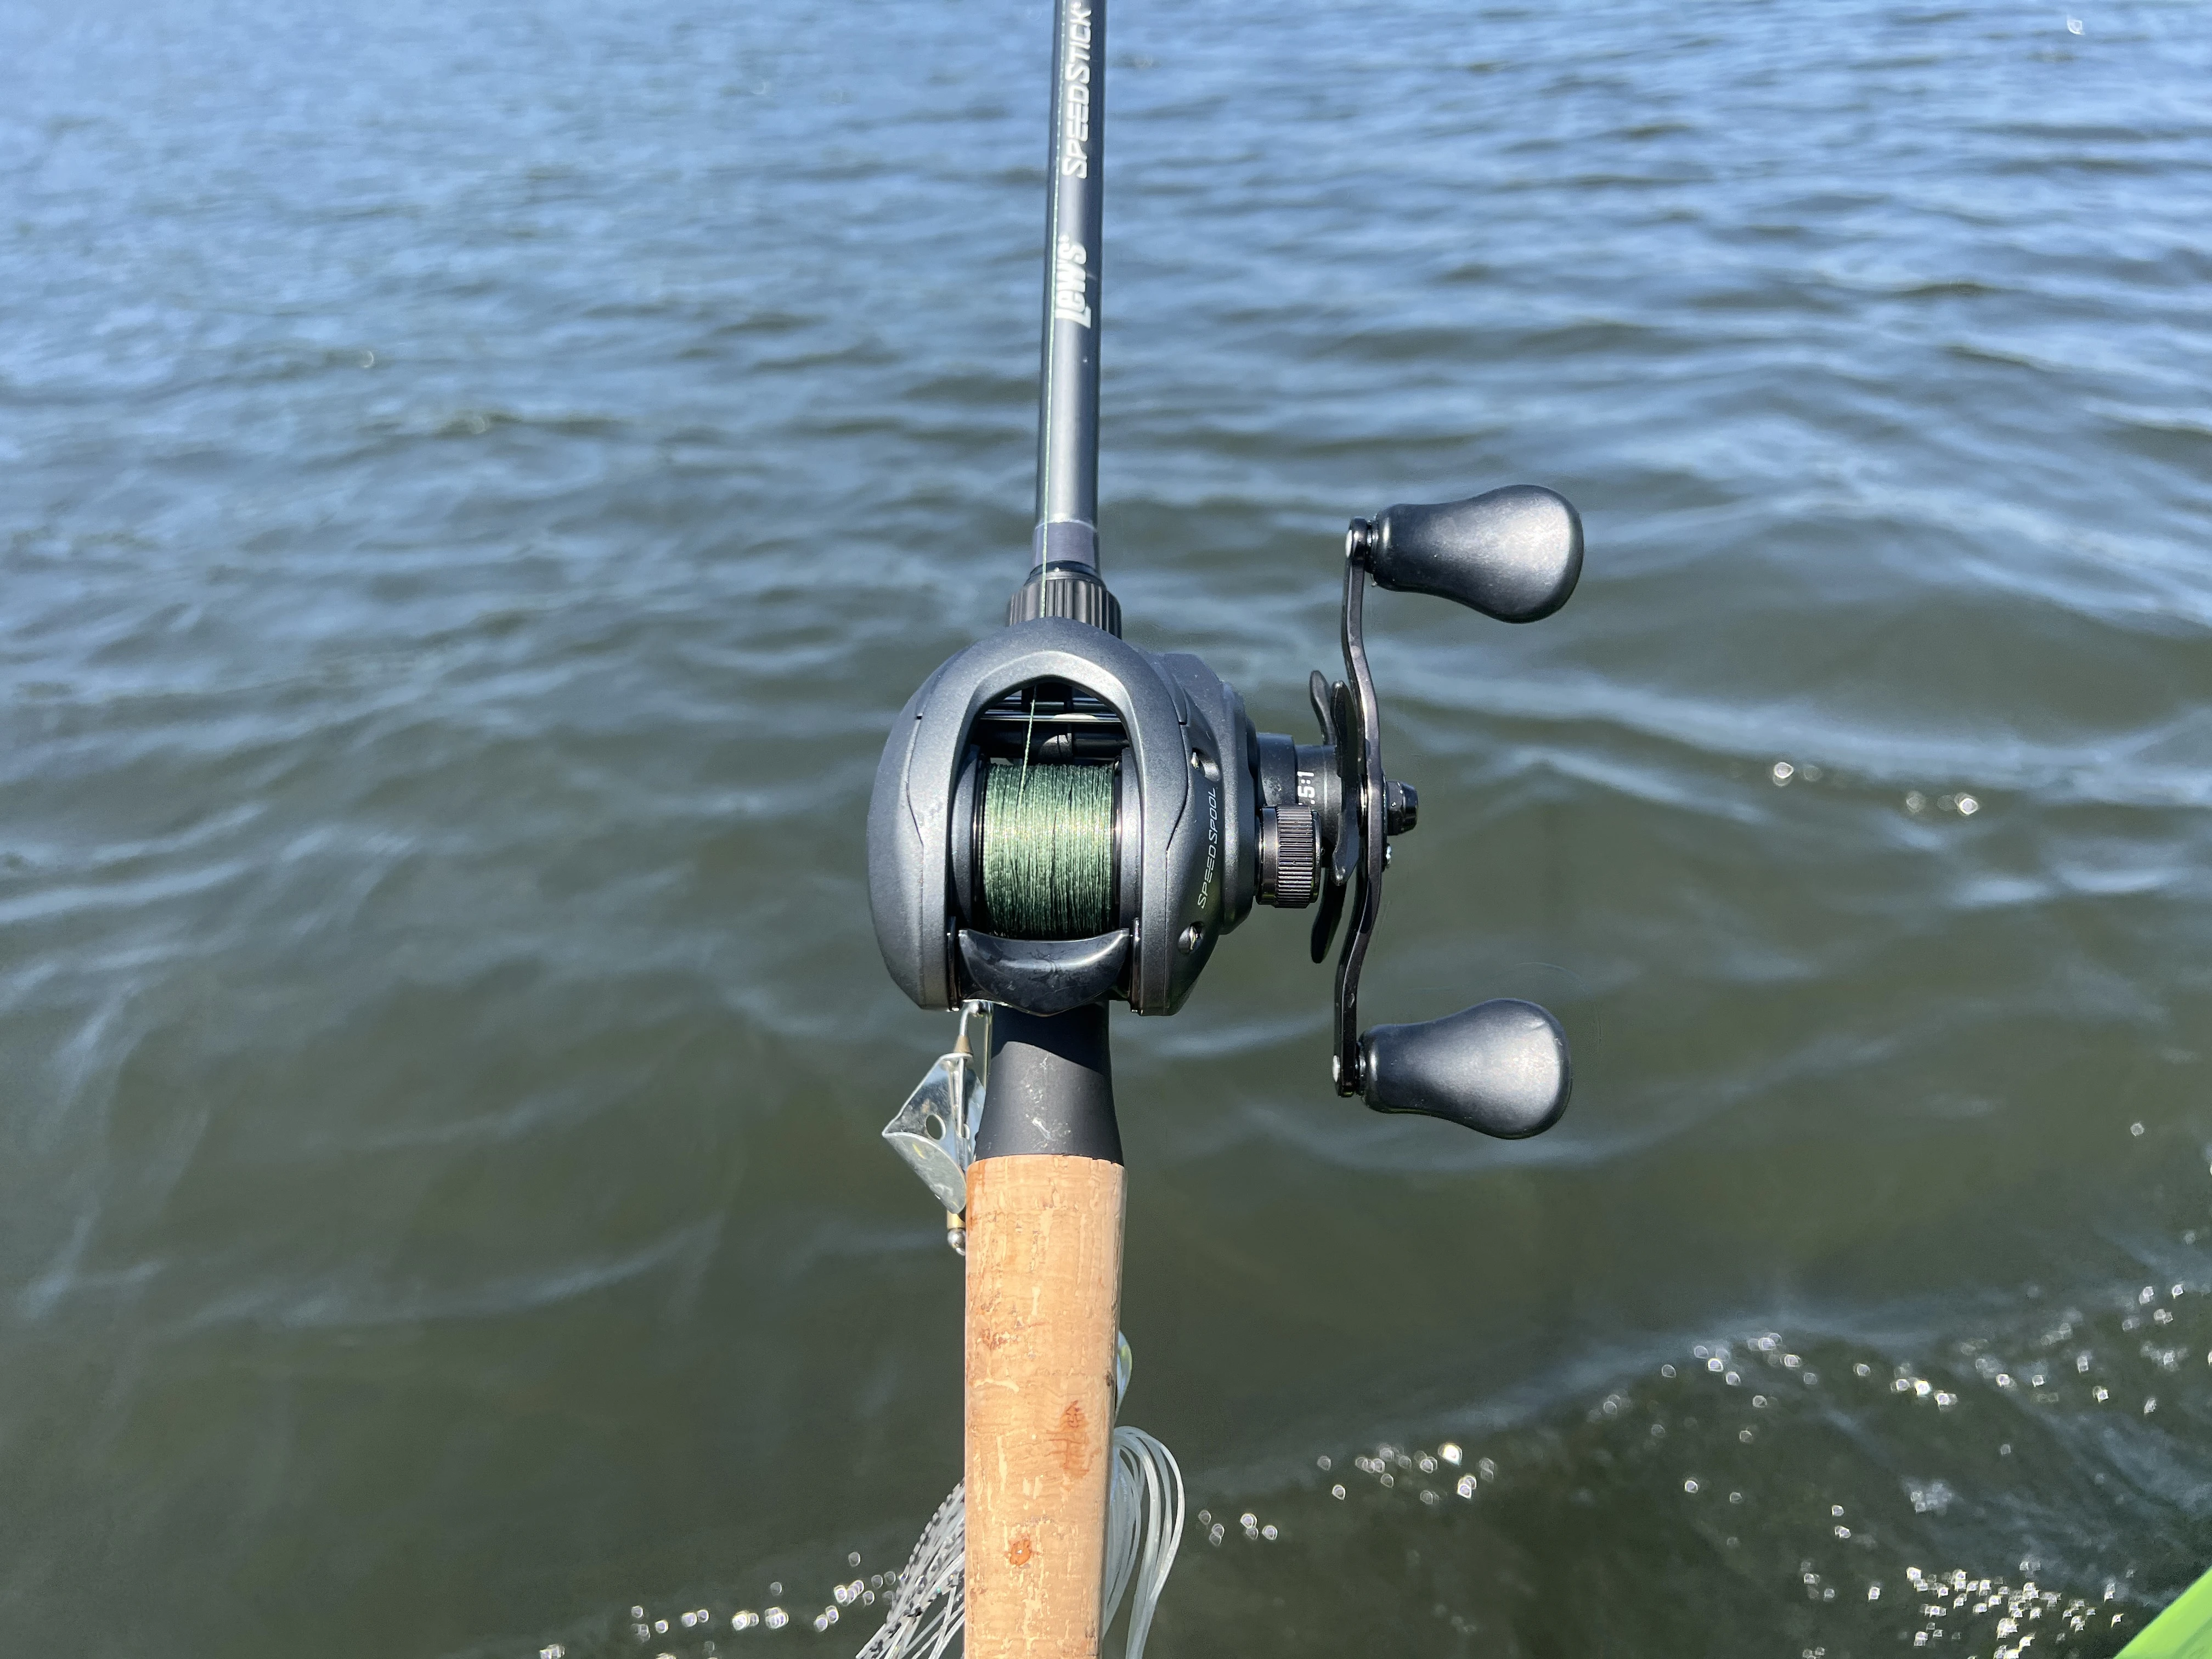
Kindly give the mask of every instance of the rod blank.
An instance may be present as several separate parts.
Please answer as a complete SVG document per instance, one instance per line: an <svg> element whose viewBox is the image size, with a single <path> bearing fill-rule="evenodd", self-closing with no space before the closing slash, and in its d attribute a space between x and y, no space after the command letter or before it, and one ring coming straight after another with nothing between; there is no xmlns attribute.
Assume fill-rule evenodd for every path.
<svg viewBox="0 0 2212 1659"><path fill-rule="evenodd" d="M1097 567L1098 410L1103 187L1104 0L1057 0L1048 178L1036 503L1031 568L1066 563Z"/></svg>

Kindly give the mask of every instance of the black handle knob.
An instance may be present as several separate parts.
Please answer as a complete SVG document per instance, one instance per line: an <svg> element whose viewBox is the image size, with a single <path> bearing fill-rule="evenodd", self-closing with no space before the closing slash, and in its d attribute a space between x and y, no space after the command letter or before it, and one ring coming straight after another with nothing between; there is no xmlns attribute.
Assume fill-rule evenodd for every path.
<svg viewBox="0 0 2212 1659"><path fill-rule="evenodd" d="M1570 1102L1572 1075L1568 1039L1548 1011L1526 1000L1499 998L1425 1024L1377 1025L1362 1039L1362 1093L1377 1111L1428 1114L1498 1138L1518 1139L1539 1133L1556 1122Z"/></svg>
<svg viewBox="0 0 2212 1659"><path fill-rule="evenodd" d="M1463 501L1430 506L1395 505L1387 509L1361 538L1366 565L1378 585L1387 589L1428 593L1456 601L1502 621L1523 623L1548 617L1565 604L1577 585L1583 561L1583 536L1578 513L1563 496L1539 486L1505 487Z"/></svg>

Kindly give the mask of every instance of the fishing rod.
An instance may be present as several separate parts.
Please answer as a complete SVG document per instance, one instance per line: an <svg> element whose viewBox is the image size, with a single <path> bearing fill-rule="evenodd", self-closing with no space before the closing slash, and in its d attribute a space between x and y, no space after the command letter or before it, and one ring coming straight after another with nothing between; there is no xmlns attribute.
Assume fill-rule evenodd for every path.
<svg viewBox="0 0 2212 1659"><path fill-rule="evenodd" d="M1561 495L1528 485L1351 520L1346 540L1341 613L1342 678L1310 678L1319 742L1256 731L1237 693L1194 654L1151 652L1124 641L1121 606L1101 576L1097 487L1104 131L1103 0L1055 0L1036 517L1027 574L1010 601L1007 627L941 664L904 706L887 741L872 790L867 834L872 921L890 976L922 1008L963 1011L960 1038L884 1132L945 1206L949 1239L966 1255L965 1480L926 1532L871 1655L943 1650L963 1624L969 1659L1094 1659L1123 1583L1145 1577L1128 1642L1134 1655L1180 1528L1180 1480L1164 1447L1113 1422L1129 1358L1118 1328L1125 1179L1109 1053L1109 1003L1162 1016L1181 1008L1220 940L1259 907L1315 910L1309 951L1320 964L1349 912L1334 969L1332 1075L1336 1091L1381 1111L1428 1115L1502 1138L1525 1138L1556 1122L1571 1093L1570 1046L1557 1020L1533 1002L1498 999L1423 1024L1359 1026L1358 993L1395 838L1416 828L1418 793L1382 768L1380 710L1363 635L1366 586L1440 596L1509 623L1547 617L1573 593L1583 558L1579 515ZM1140 1548L1109 1516L1142 1503L1151 1519ZM988 1023L987 1089L979 1089L969 1030Z"/></svg>

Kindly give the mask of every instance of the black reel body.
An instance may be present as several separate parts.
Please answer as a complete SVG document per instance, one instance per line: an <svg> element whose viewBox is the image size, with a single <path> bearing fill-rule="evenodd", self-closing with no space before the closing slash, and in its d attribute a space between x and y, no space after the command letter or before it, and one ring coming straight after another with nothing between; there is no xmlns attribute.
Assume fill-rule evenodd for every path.
<svg viewBox="0 0 2212 1659"><path fill-rule="evenodd" d="M871 897L878 938L895 981L921 1006L948 1009L976 997L1046 1016L1116 995L1140 1013L1172 1013L1188 997L1218 936L1248 915L1254 897L1253 732L1239 697L1194 656L1146 653L1087 623L1036 616L962 652L935 672L903 709L879 765L869 819Z"/></svg>
<svg viewBox="0 0 2212 1659"><path fill-rule="evenodd" d="M1319 904L1310 944L1318 963L1350 908L1335 975L1334 1076L1340 1094L1361 1094L1376 1110L1425 1113L1509 1139L1538 1133L1559 1118L1572 1089L1568 1044L1555 1019L1534 1004L1502 999L1437 1021L1358 1031L1358 982L1378 915L1389 841L1419 823L1416 792L1382 769L1379 708L1363 641L1365 583L1446 597L1505 622L1540 620L1566 602L1581 573L1583 532L1572 506L1551 491L1519 485L1443 507L1395 507L1348 532L1343 617L1344 681L1311 676L1320 744L1255 731L1238 695L1194 655L1146 652L1118 638L1119 608L1088 568L1041 569L1014 599L1008 629L946 661L909 700L887 743L874 786L868 828L872 907L878 939L895 981L921 1006L949 1009L978 998L1047 1017L1115 997L1140 1014L1173 1013L1188 997L1217 942L1260 904L1290 909Z"/></svg>

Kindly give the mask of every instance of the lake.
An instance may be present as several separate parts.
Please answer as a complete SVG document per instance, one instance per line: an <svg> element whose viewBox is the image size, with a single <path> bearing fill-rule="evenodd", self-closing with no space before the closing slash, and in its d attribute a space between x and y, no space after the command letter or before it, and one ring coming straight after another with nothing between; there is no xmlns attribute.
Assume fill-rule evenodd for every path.
<svg viewBox="0 0 2212 1659"><path fill-rule="evenodd" d="M1589 554L1573 604L1525 629L1389 594L1367 608L1390 769L1421 790L1365 979L1369 1018L1417 1020L1506 993L1547 1001L1578 1045L1574 1107L1545 1139L1508 1146L1337 1099L1306 917L1255 913L1174 1020L1114 1019L1130 1190L1123 1320L1137 1359L1125 1414L1182 1458L1194 1513L1152 1655L1810 1655L2112 1653L2212 1556L2212 31L2188 4L1313 4L1116 0L1108 27L1103 559L1136 644L1204 654L1269 729L1308 735L1307 672L1334 665L1341 533L1350 516L1531 481L1578 503ZM883 971L866 912L862 818L884 732L928 670L1002 621L1030 536L1050 21L1042 0L939 5L15 0L0 27L0 1647L145 1656L851 1654L877 1620L830 1587L892 1571L960 1471L960 1275L931 1200L877 1136L953 1027L906 1004Z"/></svg>

